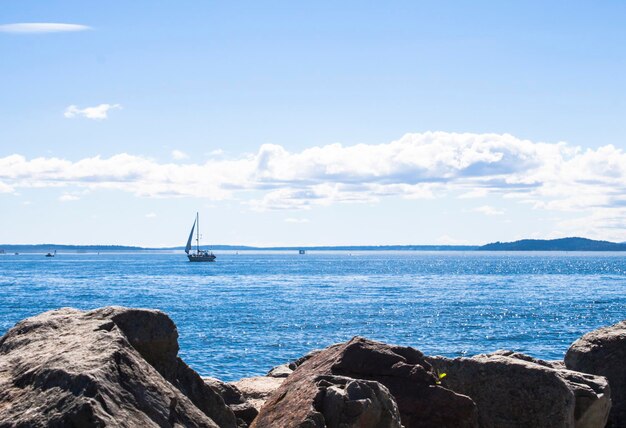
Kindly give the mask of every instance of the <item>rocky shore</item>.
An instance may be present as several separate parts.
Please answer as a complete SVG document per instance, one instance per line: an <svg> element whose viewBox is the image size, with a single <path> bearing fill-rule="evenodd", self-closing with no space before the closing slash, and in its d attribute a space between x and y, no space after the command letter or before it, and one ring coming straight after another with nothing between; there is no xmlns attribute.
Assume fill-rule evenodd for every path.
<svg viewBox="0 0 626 428"><path fill-rule="evenodd" d="M266 375L228 383L212 378L202 378L178 357L178 333L172 320L161 311L115 307L108 307L90 311L63 309L47 312L19 322L0 339L0 427L129 427L316 428L483 427L487 428L626 427L626 321L588 333L572 344L563 361L543 361L523 354L502 350L469 358L449 358L425 355L415 348L390 345L359 337L311 353L295 361L274 368Z"/></svg>

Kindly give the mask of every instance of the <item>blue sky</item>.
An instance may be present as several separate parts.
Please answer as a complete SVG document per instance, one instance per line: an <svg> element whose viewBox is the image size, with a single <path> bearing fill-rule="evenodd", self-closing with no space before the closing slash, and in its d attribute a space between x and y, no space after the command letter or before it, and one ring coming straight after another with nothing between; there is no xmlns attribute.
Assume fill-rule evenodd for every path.
<svg viewBox="0 0 626 428"><path fill-rule="evenodd" d="M200 211L206 243L273 245L481 243L527 237L545 238L578 235L614 240L625 240L626 132L626 3L619 1L591 2L322 2L134 2L22 1L4 1L0 7L0 205L3 214L0 243L54 243L165 245L183 244L196 211Z"/></svg>

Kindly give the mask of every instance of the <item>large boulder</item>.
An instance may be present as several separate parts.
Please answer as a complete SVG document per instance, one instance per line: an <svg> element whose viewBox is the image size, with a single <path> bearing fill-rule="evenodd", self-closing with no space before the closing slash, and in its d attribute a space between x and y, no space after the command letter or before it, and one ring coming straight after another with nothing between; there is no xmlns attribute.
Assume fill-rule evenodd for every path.
<svg viewBox="0 0 626 428"><path fill-rule="evenodd" d="M47 312L20 322L6 333L0 340L0 426L57 427L66 426L95 427L110 426L133 427L166 427L171 426L236 428L236 418L221 397L204 383L201 378L178 357L177 331L173 322L161 311L109 307L86 312L72 309L63 309Z"/></svg>
<svg viewBox="0 0 626 428"><path fill-rule="evenodd" d="M608 426L615 428L621 428L626 427L626 320L617 324L599 329L586 334L581 338L573 343L567 352L564 360L567 368L572 370L606 377L610 385L613 404L610 412Z"/></svg>
<svg viewBox="0 0 626 428"><path fill-rule="evenodd" d="M349 341L332 346L314 354L296 367L294 371L268 399L251 426L256 428L275 427L364 427L375 426L394 427L401 423L405 428L428 427L447 428L477 427L477 413L475 404L471 399L438 385L437 380L423 354L413 348L392 346L358 337ZM381 425L367 425L366 421L374 414ZM395 419L393 407L387 398L397 405L401 421ZM342 420L339 426L335 424L337 420Z"/></svg>
<svg viewBox="0 0 626 428"><path fill-rule="evenodd" d="M293 413L289 412L280 414L274 413L254 421L251 427L270 427L329 428L402 428L399 412L395 401L386 387L377 382L330 375L321 375L312 378L312 384L315 388L313 397L308 395L308 388L304 391L294 390L289 392L287 399L294 403L301 403L306 406Z"/></svg>
<svg viewBox="0 0 626 428"><path fill-rule="evenodd" d="M525 427L544 428L599 428L605 425L611 404L609 387L605 378L572 371L563 368L560 364L539 360L513 351L498 351L491 354L475 356L471 358L459 358L429 357L428 360L439 373L446 373L441 383L457 392L470 396L478 406L480 426L486 428L521 428Z"/></svg>

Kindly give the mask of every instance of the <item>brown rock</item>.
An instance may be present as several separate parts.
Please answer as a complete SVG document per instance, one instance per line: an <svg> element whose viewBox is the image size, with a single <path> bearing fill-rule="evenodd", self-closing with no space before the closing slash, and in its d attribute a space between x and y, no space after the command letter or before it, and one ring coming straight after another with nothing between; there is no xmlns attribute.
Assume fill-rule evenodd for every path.
<svg viewBox="0 0 626 428"><path fill-rule="evenodd" d="M436 384L437 381L422 353L412 348L392 346L358 337L348 342L334 345L310 357L298 367L270 397L251 426L259 428L272 427L290 428L307 426L316 427L328 426L324 411L319 404L320 391L325 394L323 381L333 376L378 382L388 390L397 404L401 418L401 422L406 428L423 427L453 427L457 428L477 426L477 413L475 405L468 397L457 394ZM373 391L377 388L368 384Z"/></svg>
<svg viewBox="0 0 626 428"><path fill-rule="evenodd" d="M604 378L566 370L560 364L536 359L523 354L507 351L498 351L492 354L480 355L470 358L455 358L433 357L427 358L439 372L446 373L441 383L455 391L469 396L477 403L481 427L515 428L529 427L544 428L561 427L592 428L603 427L606 422L611 403L609 386Z"/></svg>
<svg viewBox="0 0 626 428"><path fill-rule="evenodd" d="M614 428L621 428L626 427L626 320L611 326L602 328L586 334L581 338L572 344L566 354L564 361L568 369L606 377L610 385L613 404L609 416L608 426Z"/></svg>
<svg viewBox="0 0 626 428"><path fill-rule="evenodd" d="M116 426L125 427L165 427L170 426L235 428L235 416L218 395L206 386L199 376L178 358L177 332L174 324L165 314L155 311L110 307L87 312L71 309L63 309L47 312L20 322L0 339L0 426L9 427L79 426L84 427Z"/></svg>
<svg viewBox="0 0 626 428"><path fill-rule="evenodd" d="M291 362L280 365L272 368L265 376L274 377L285 378L289 376L296 368L309 359L320 352L322 351L318 349L319 350L314 350L299 358Z"/></svg>

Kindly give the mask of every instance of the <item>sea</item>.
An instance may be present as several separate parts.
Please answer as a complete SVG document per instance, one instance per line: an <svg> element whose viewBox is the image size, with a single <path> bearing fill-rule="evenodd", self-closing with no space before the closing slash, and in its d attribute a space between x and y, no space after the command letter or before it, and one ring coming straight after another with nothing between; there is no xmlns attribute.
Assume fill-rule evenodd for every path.
<svg viewBox="0 0 626 428"><path fill-rule="evenodd" d="M293 360L311 351L360 335L389 343L412 346L430 355L470 356L506 348L549 360L562 359L571 343L586 332L626 319L626 253L496 252L428 252L412 251L348 252L318 251L301 255L296 252L242 251L218 253L216 263L189 263L183 253L118 253L84 254L60 253L52 259L39 254L0 255L0 335L24 318L59 307L90 309L110 305L161 309L177 323L181 357L200 374L230 381L266 373L274 366Z"/></svg>

